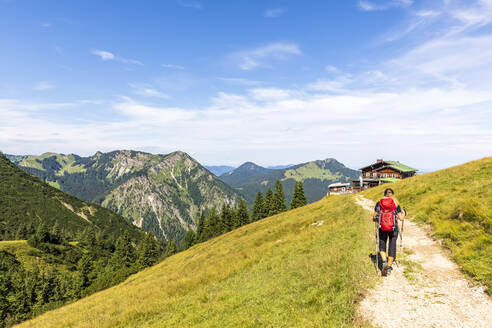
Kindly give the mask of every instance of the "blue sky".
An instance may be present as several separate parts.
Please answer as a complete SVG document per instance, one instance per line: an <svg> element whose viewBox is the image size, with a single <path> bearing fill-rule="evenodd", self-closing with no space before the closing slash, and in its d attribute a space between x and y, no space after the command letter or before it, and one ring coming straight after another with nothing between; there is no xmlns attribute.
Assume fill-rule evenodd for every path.
<svg viewBox="0 0 492 328"><path fill-rule="evenodd" d="M394 159L423 169L437 169L492 155L492 0L462 1L449 0L259 1L246 0L224 1L177 0L155 1L45 1L0 0L0 151L17 154L38 154L48 151L85 155L117 149L134 149L164 154L179 149L187 152L203 163L238 165L245 161L271 165L334 157L351 167L360 167L377 158Z"/></svg>

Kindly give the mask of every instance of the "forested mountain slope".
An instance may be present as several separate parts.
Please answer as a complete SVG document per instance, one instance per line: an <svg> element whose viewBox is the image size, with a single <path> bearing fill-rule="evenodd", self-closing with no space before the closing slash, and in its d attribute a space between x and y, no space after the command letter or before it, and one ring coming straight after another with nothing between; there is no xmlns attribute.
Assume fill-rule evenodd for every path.
<svg viewBox="0 0 492 328"><path fill-rule="evenodd" d="M0 154L0 240L25 239L30 229L35 229L40 223L44 223L47 227L52 227L57 223L63 234L68 238L73 238L87 227L92 227L104 235L109 242L114 242L123 231L129 231L134 238L142 234L140 230L130 224L120 216L108 210L97 205L85 202L52 187L41 181L36 177L21 170L8 160L4 155Z"/></svg>
<svg viewBox="0 0 492 328"><path fill-rule="evenodd" d="M89 157L81 157L72 154L68 155L52 153L47 153L40 156L24 156L13 158L19 167L39 177L54 186L81 199L99 204L120 214L131 222L144 230L151 231L159 237L181 239L187 230L195 228L201 211L214 207L218 208L223 204L236 205L239 200L238 193L218 179L187 154L182 152L176 152L166 155L157 155L133 151L115 151L108 153L98 153Z"/></svg>
<svg viewBox="0 0 492 328"><path fill-rule="evenodd" d="M119 283L129 275L155 262L160 254L160 246L157 240L133 225L116 213L92 203L87 203L50 186L34 176L21 170L8 160L4 155L0 153L0 327L8 326L80 298L84 296ZM140 252L137 257L136 247Z"/></svg>
<svg viewBox="0 0 492 328"><path fill-rule="evenodd" d="M220 179L232 186L241 193L250 204L252 204L258 191L264 193L269 189L273 189L276 180L280 180L284 188L287 201L290 202L292 196L292 192L296 181L302 181L307 199L309 203L319 200L327 194L328 190L328 185L335 182L348 182L359 177L360 171L354 170L347 167L333 158L330 159L313 161L296 165L283 169L267 169L250 162L244 164L238 168L228 173L221 175Z"/></svg>

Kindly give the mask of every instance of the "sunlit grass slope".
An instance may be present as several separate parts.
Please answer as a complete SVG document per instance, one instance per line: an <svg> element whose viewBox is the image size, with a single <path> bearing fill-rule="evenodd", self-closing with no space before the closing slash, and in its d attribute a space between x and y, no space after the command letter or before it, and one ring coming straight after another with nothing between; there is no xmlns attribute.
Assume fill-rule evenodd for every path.
<svg viewBox="0 0 492 328"><path fill-rule="evenodd" d="M170 257L159 264L130 277L126 282L24 323L20 327L338 327L365 326L356 315L357 301L376 276L369 255L373 248L372 239L372 224L367 213L354 203L352 195L326 198L316 203L250 224Z"/></svg>
<svg viewBox="0 0 492 328"><path fill-rule="evenodd" d="M44 267L49 265L57 268L58 270L65 271L67 270L66 266L61 264L57 263L55 256L47 254L33 247L29 246L26 240L16 240L12 241L0 241L0 249L16 256L17 260L23 264L26 269L31 270L36 266L40 267ZM60 248L64 247L60 245L53 245L53 247Z"/></svg>
<svg viewBox="0 0 492 328"><path fill-rule="evenodd" d="M418 221L429 223L437 238L443 239L443 245L451 250L453 258L467 274L485 284L490 294L492 290L492 156L483 159L470 162L466 164L384 185L364 192L365 196L375 200L382 195L384 188L390 187L394 189L397 197L402 205L407 207L408 213Z"/></svg>

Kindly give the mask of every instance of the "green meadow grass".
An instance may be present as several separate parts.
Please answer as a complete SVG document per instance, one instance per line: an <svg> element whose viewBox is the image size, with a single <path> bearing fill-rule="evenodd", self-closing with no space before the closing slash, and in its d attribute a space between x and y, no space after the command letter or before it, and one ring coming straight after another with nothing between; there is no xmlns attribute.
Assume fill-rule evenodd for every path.
<svg viewBox="0 0 492 328"><path fill-rule="evenodd" d="M439 171L410 178L397 182L380 186L363 192L366 197L376 200L381 197L385 188L390 187L395 190L395 195L402 205L406 207L411 217L420 222L424 222L430 225L435 237L441 239L444 246L451 250L452 256L465 273L482 283L488 288L488 294L492 293L492 156L482 159Z"/></svg>
<svg viewBox="0 0 492 328"><path fill-rule="evenodd" d="M282 180L290 179L294 179L297 181L304 181L302 180L307 179L314 178L312 179L330 180L335 180L343 176L339 173L334 174L320 167L313 162L312 162L296 169L290 169L285 172L285 176Z"/></svg>
<svg viewBox="0 0 492 328"><path fill-rule="evenodd" d="M373 250L372 230L373 226L368 213L355 204L353 195L326 198L316 203L261 220L200 244L166 259L160 263L128 278L124 283L23 323L18 327L364 327L369 325L357 316L357 305L366 289L372 287L377 277L369 255Z"/></svg>
<svg viewBox="0 0 492 328"><path fill-rule="evenodd" d="M40 268L47 267L49 266L61 271L68 271L66 265L62 264L56 263L56 258L52 256L48 255L37 249L32 247L28 244L26 240L15 240L13 241L0 241L0 249L16 256L17 260L22 263L24 267L28 270L33 270L36 266ZM64 246L58 246L60 249Z"/></svg>

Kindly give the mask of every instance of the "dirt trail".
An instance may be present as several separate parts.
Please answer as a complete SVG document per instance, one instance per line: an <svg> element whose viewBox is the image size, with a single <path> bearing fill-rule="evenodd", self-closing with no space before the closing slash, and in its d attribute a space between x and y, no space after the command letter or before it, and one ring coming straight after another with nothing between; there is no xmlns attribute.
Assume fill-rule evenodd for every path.
<svg viewBox="0 0 492 328"><path fill-rule="evenodd" d="M406 265L393 265L394 270L390 276L381 277L377 285L365 298L361 303L359 311L361 315L376 326L391 327L492 327L492 301L481 286L474 286L463 275L456 264L446 254L445 250L435 241L428 236L424 229L407 219L404 224L403 239L403 247L412 251L405 257ZM374 202L359 195L356 202L365 209L372 212L374 207Z"/></svg>

